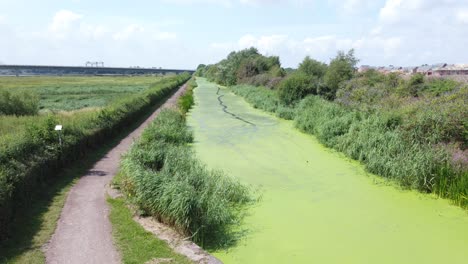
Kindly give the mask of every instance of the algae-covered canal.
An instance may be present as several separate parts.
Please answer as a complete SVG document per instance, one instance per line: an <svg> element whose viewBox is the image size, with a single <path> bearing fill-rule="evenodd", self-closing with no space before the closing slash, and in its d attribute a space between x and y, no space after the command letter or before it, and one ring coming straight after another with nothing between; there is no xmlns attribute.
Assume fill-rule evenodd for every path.
<svg viewBox="0 0 468 264"><path fill-rule="evenodd" d="M199 86L195 91L195 105L188 119L189 124L193 128L196 140L195 147L199 158L212 168L222 169L230 175L254 186L261 186L262 200L249 210L243 226L249 232L233 248L212 253L226 263L452 263L468 263L468 213L445 200L410 191L403 191L366 174L362 166L320 145L312 136L304 134L294 128L292 122L282 120L251 107L241 98L203 79L198 79Z"/></svg>

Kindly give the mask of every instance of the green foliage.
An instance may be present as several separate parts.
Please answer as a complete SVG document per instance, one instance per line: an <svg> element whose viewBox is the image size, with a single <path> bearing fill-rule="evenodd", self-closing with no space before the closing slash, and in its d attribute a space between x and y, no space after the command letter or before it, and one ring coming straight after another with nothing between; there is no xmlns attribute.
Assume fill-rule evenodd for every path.
<svg viewBox="0 0 468 264"><path fill-rule="evenodd" d="M192 78L187 84L187 88L185 93L183 95L179 97L178 102L179 109L181 110L183 114L186 114L193 105L194 104L193 91L194 88L197 87L197 84L194 78Z"/></svg>
<svg viewBox="0 0 468 264"><path fill-rule="evenodd" d="M206 66L202 71L200 68L200 76L204 76L210 80L223 85L233 85L247 82L253 77L260 74L267 74L272 78L282 77L285 73L281 68L279 58L274 56L268 57L261 55L256 48L251 48L235 52L231 52L227 58L214 65Z"/></svg>
<svg viewBox="0 0 468 264"><path fill-rule="evenodd" d="M318 80L312 76L312 78L304 73L295 73L285 78L278 86L278 95L281 102L286 105L292 105L294 104L304 97L309 94L317 94Z"/></svg>
<svg viewBox="0 0 468 264"><path fill-rule="evenodd" d="M164 78L143 92L119 100L97 111L86 111L69 114L60 114L23 119L28 122L14 133L7 134L0 137L0 240L6 237L9 224L15 212L15 208L19 205L27 207L30 202L31 194L37 191L39 185L52 181L55 173L71 162L84 156L90 148L100 145L122 128L134 122L136 118L144 113L170 93L174 89L191 77L187 74ZM60 122L64 128L62 132L63 145L58 144L58 134L52 128Z"/></svg>
<svg viewBox="0 0 468 264"><path fill-rule="evenodd" d="M327 71L327 66L326 64L310 58L308 55L303 61L299 64L298 71L303 73L309 76L315 76L319 78L323 77Z"/></svg>
<svg viewBox="0 0 468 264"><path fill-rule="evenodd" d="M240 96L241 96L254 107L268 112L275 113L279 117L287 119L293 119L295 115L295 108L291 106L286 106L281 103L278 97L278 92L268 89L246 85L238 85L230 87L231 91Z"/></svg>
<svg viewBox="0 0 468 264"><path fill-rule="evenodd" d="M274 91L260 87L256 87L247 85L238 85L230 87L230 88L234 93L243 97L255 108L261 109L268 112L276 112L279 106L279 99L277 93Z"/></svg>
<svg viewBox="0 0 468 264"><path fill-rule="evenodd" d="M176 110L163 110L151 125L143 132L142 136L125 156L122 161L121 170L123 177L121 187L126 194L146 213L156 217L160 221L173 226L180 232L191 237L195 241L209 247L218 247L230 242L229 233L229 227L239 222L239 206L245 204L251 200L249 190L234 179L225 176L222 172L209 170L196 159L193 151L189 145L193 139L190 131L185 124L184 116Z"/></svg>
<svg viewBox="0 0 468 264"><path fill-rule="evenodd" d="M0 90L0 115L14 115L18 116L27 115L37 115L39 108L39 97L33 93L29 92L22 91L18 92L11 92L8 90Z"/></svg>
<svg viewBox="0 0 468 264"><path fill-rule="evenodd" d="M203 64L199 64L197 68L195 73L194 76L200 77L204 76L207 69L207 65Z"/></svg>
<svg viewBox="0 0 468 264"><path fill-rule="evenodd" d="M447 79L430 79L425 87L424 93L429 95L438 96L442 95L442 94L451 92L460 87L460 83L456 82L455 80Z"/></svg>
<svg viewBox="0 0 468 264"><path fill-rule="evenodd" d="M325 88L319 90L319 94L329 99L334 99L336 92L344 81L350 80L354 75L356 65L358 61L354 55L354 50L350 50L346 55L343 51L338 52L337 56L331 61L327 71L324 77Z"/></svg>

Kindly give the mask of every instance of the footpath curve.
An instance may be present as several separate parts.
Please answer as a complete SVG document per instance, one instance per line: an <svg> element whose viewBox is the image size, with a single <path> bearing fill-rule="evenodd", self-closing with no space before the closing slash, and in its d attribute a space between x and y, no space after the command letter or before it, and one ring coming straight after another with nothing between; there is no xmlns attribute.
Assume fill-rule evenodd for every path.
<svg viewBox="0 0 468 264"><path fill-rule="evenodd" d="M45 249L46 263L51 264L80 264L85 263L89 264L98 263L116 264L121 262L120 255L113 243L112 228L109 218L109 209L106 199L106 191L109 183L118 170L120 158L129 148L134 140L140 136L144 129L159 113L163 109L175 105L178 98L186 91L187 85L186 83L137 128L123 139L89 170L71 189L61 213L55 232Z"/></svg>

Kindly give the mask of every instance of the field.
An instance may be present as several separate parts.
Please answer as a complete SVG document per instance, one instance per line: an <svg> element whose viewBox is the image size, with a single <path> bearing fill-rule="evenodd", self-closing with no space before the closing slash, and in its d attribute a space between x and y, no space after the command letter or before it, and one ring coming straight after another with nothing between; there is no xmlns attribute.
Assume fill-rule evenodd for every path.
<svg viewBox="0 0 468 264"><path fill-rule="evenodd" d="M0 90L13 90L19 92L31 92L36 94L40 97L39 108L43 111L49 110L58 111L68 111L91 107L102 107L115 100L125 96L143 91L163 77L147 76L90 76L58 77L36 76L34 77L4 77L0 78Z"/></svg>

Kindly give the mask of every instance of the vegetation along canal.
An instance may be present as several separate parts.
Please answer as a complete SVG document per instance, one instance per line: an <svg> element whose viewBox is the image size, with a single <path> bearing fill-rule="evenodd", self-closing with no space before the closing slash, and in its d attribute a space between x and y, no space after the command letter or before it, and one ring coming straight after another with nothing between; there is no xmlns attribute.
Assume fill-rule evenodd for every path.
<svg viewBox="0 0 468 264"><path fill-rule="evenodd" d="M203 79L198 79L199 87L195 89L195 105L188 119L189 125L194 129L196 151L199 158L211 168L222 169L230 175L259 189L260 201L248 209L248 214L240 228L247 231L233 247L212 253L226 263L461 263L468 263L468 213L445 200L414 192L401 190L371 175L366 174L362 166L320 145L312 136L304 134L295 129L291 121L285 121L251 107L241 98L222 88Z"/></svg>

